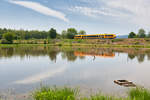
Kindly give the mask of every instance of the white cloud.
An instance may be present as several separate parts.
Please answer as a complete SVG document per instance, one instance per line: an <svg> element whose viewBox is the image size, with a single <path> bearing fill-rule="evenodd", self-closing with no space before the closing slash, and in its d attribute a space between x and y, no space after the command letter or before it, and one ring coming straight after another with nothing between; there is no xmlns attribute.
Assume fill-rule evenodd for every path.
<svg viewBox="0 0 150 100"><path fill-rule="evenodd" d="M30 84L42 81L42 80L53 77L54 76L64 72L67 68L66 66L61 66L63 67L48 70L48 71L40 73L39 74L28 77L22 80L18 80L13 83L17 84Z"/></svg>
<svg viewBox="0 0 150 100"><path fill-rule="evenodd" d="M133 14L132 18L130 20L134 23L144 27L149 27L150 23L149 24L150 20L150 5L149 7L150 1L148 0L109 0L107 3L106 1L106 0L104 1L107 6L113 9L120 9L128 11L132 14Z"/></svg>
<svg viewBox="0 0 150 100"><path fill-rule="evenodd" d="M115 11L108 8L93 8L87 7L78 6L74 7L68 10L70 10L74 12L78 12L84 15L91 17L98 17L102 15L107 16L116 17L123 16L127 16L127 15L120 12Z"/></svg>
<svg viewBox="0 0 150 100"><path fill-rule="evenodd" d="M14 4L22 6L33 10L40 13L48 16L52 16L58 18L67 22L69 22L69 20L67 19L65 14L63 13L52 9L42 5L39 3L34 2L30 1L20 1L16 0L18 1L14 0L10 0L9 2Z"/></svg>
<svg viewBox="0 0 150 100"><path fill-rule="evenodd" d="M93 0L79 0L88 3L88 5L80 6L72 8L72 11L76 12L92 17L101 17L102 15L107 16L111 16L109 17L115 18L115 17L120 19L125 23L127 23L132 24L139 27L147 28L148 29L150 25L150 8L149 3L150 5L150 0ZM92 5L94 4L95 6ZM91 4L91 8L90 6Z"/></svg>

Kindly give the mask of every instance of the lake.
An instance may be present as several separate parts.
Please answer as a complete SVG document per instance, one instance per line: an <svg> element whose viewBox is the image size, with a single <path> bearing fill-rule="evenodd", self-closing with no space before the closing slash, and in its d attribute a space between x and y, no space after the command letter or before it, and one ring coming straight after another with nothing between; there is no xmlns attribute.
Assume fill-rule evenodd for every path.
<svg viewBox="0 0 150 100"><path fill-rule="evenodd" d="M150 78L149 80L150 72L150 49L125 48L110 48L76 47L62 47L40 46L20 46L16 47L0 47L0 94L3 96L13 95L13 97L19 94L25 94L43 85L54 86L58 86L62 87L63 86L80 87L81 90L86 91L92 90L95 91L101 90L103 93L110 94L124 94L129 88L118 85L114 83L114 80L127 80L131 81L137 85L147 88L150 88Z"/></svg>

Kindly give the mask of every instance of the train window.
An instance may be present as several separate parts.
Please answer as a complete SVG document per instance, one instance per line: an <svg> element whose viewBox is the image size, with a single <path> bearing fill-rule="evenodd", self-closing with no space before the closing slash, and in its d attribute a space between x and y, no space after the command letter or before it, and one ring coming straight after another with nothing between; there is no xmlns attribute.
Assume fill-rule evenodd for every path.
<svg viewBox="0 0 150 100"><path fill-rule="evenodd" d="M105 35L108 36L114 36L112 35Z"/></svg>
<svg viewBox="0 0 150 100"><path fill-rule="evenodd" d="M99 37L103 38L105 36L103 35L99 35Z"/></svg>
<svg viewBox="0 0 150 100"><path fill-rule="evenodd" d="M99 37L96 35L92 35L94 36L90 35L92 36L86 36L89 37Z"/></svg>

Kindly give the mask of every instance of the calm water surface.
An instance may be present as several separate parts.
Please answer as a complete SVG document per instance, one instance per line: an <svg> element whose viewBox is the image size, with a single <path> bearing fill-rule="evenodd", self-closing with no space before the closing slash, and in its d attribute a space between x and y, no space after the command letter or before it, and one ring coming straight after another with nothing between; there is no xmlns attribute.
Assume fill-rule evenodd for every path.
<svg viewBox="0 0 150 100"><path fill-rule="evenodd" d="M124 93L124 91L128 89L125 87L119 86L113 83L114 80L125 79L133 82L138 85L145 86L143 87L150 88L150 49L140 49L118 48L90 48L68 47L49 47L35 46L33 47L11 47L7 48L7 47L0 48L0 91L6 91L11 90L16 92L14 93L25 93L30 91L40 86L41 83L51 86L55 85L60 86L68 86L79 87L84 90L91 90L89 89L95 90L100 89L102 92L114 94L115 93Z"/></svg>

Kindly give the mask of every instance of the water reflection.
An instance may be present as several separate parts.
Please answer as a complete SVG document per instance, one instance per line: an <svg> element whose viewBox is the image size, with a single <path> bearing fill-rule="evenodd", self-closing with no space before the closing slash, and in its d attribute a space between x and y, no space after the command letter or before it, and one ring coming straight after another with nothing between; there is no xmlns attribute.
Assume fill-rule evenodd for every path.
<svg viewBox="0 0 150 100"><path fill-rule="evenodd" d="M103 57L108 58L106 57L111 58L113 58L115 55L115 53L111 52L102 52L104 51L100 52L95 53L97 52L81 52L75 51L74 54L76 56L84 57L85 56L92 56Z"/></svg>
<svg viewBox="0 0 150 100"><path fill-rule="evenodd" d="M26 46L22 47L18 46L19 47L0 47L0 84L1 82L0 90L4 89L13 88L20 92L24 93L24 91L29 91L33 89L33 87L38 87L41 82L44 82L50 86L55 85L62 86L66 85L79 86L83 87L90 89L99 89L107 93L116 91L117 94L120 90L124 91L124 88L114 84L113 83L114 80L123 79L132 81L136 84L149 87L150 80L148 80L149 76L150 76L149 72L150 68L149 66L150 62L146 60L150 60L150 49L145 49L123 48L94 48L64 47L34 46L30 47Z"/></svg>
<svg viewBox="0 0 150 100"><path fill-rule="evenodd" d="M50 69L44 72L39 73L39 74L28 77L24 79L15 81L14 83L19 84L27 84L36 83L41 81L42 83L43 80L51 77L64 72L67 68L66 66L62 66L58 68L57 67L53 69Z"/></svg>
<svg viewBox="0 0 150 100"><path fill-rule="evenodd" d="M38 46L35 46L31 47L8 47L10 48L2 47L0 49L0 60L3 57L10 58L14 56L18 56L22 58L26 57L35 56L49 56L49 58L50 60L55 62L57 61L57 57L60 52L61 54L62 59L67 59L67 61L73 62L77 60L77 59L81 59L81 60L85 59L85 57L89 56L93 56L95 60L95 57L113 58L117 55L114 54L119 53L127 53L130 60L137 59L139 63L143 63L147 56L148 60L150 60L150 49L143 49L125 48L86 48L68 47L60 47L62 48L56 47L50 47Z"/></svg>

